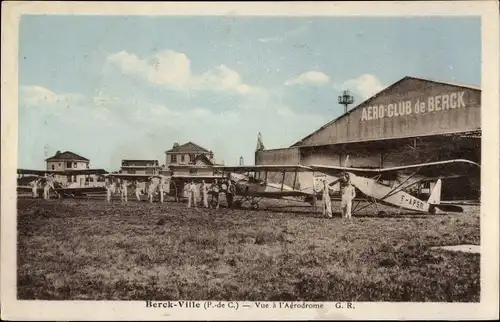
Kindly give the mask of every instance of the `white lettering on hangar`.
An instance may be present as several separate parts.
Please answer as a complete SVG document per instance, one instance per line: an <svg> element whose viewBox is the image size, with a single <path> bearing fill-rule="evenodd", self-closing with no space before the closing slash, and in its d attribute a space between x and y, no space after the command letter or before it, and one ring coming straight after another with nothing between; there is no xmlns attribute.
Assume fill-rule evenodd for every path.
<svg viewBox="0 0 500 322"><path fill-rule="evenodd" d="M421 101L418 98L417 101L408 100L384 105L383 104L379 105L369 106L362 109L361 121L372 120L402 116L413 114L423 114L428 112L453 110L454 109L465 108L466 106L464 98L465 92L461 91L462 92L457 92L428 97L427 100Z"/></svg>

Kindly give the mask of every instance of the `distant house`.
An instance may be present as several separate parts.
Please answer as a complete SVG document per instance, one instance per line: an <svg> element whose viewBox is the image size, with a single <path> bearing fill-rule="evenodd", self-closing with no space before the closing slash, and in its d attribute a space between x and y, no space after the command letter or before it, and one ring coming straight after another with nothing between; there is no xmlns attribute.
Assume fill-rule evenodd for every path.
<svg viewBox="0 0 500 322"><path fill-rule="evenodd" d="M124 159L121 163L120 173L127 174L139 174L156 175L160 173L161 168L159 164L158 160L138 160ZM139 182L140 189L146 189L147 185L145 182Z"/></svg>
<svg viewBox="0 0 500 322"><path fill-rule="evenodd" d="M160 167L159 166L158 160L130 160L122 160L121 165L121 173L128 174L149 174L153 175L158 173Z"/></svg>
<svg viewBox="0 0 500 322"><path fill-rule="evenodd" d="M51 157L46 159L46 170L64 171L71 170L75 170L88 169L90 164L90 160L75 153L70 151L61 152L57 151L55 155ZM64 176L56 175L55 178L58 181L64 184L71 183L78 183L79 186L84 186L86 181L86 175Z"/></svg>
<svg viewBox="0 0 500 322"><path fill-rule="evenodd" d="M182 145L175 143L172 149L165 152L166 156L166 165L169 170L169 174L173 176L214 176L214 153L192 142L189 142ZM190 180L186 178L185 182L177 182L178 186L176 188L179 195L183 195L184 185Z"/></svg>
<svg viewBox="0 0 500 322"><path fill-rule="evenodd" d="M166 166L175 165L192 165L200 161L199 156L204 156L205 157L202 162L208 162L209 164L213 164L213 159L214 157L213 152L206 149L192 142L188 142L180 146L178 143L174 143L173 148L165 152L166 156Z"/></svg>

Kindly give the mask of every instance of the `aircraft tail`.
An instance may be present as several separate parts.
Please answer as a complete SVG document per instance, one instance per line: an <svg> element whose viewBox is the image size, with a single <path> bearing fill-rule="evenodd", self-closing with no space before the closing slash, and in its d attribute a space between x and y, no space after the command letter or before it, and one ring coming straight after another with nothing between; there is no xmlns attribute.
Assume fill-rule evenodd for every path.
<svg viewBox="0 0 500 322"><path fill-rule="evenodd" d="M435 205L440 204L441 200L441 192L442 182L440 178L436 183L427 202L430 204L434 204Z"/></svg>
<svg viewBox="0 0 500 322"><path fill-rule="evenodd" d="M441 193L442 181L440 178L436 183L436 184L428 200L428 202L431 206L430 211L434 213L435 213L436 209L438 209L443 212L463 212L463 208L455 205L449 204L441 204Z"/></svg>

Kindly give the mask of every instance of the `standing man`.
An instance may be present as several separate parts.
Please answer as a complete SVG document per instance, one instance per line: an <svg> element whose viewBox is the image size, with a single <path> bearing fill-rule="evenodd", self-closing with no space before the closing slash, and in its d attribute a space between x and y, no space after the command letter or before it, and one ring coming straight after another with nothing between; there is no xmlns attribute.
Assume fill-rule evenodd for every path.
<svg viewBox="0 0 500 322"><path fill-rule="evenodd" d="M322 201L322 214L328 218L332 218L331 200L329 192L330 188L328 184L326 179L324 179L323 182Z"/></svg>
<svg viewBox="0 0 500 322"><path fill-rule="evenodd" d="M193 179L189 185L188 188L188 208L191 208L192 204L195 209L196 207L196 186Z"/></svg>
<svg viewBox="0 0 500 322"><path fill-rule="evenodd" d="M111 202L112 187L111 178L106 178L105 186L107 195L107 201L108 203Z"/></svg>
<svg viewBox="0 0 500 322"><path fill-rule="evenodd" d="M154 184L153 179L151 176L149 179L148 192L149 203L153 203L153 201L155 189L156 188Z"/></svg>
<svg viewBox="0 0 500 322"><path fill-rule="evenodd" d="M236 192L235 185L233 185L231 180L228 177L227 183L226 200L227 200L228 208L231 208L233 202L234 196Z"/></svg>
<svg viewBox="0 0 500 322"><path fill-rule="evenodd" d="M344 218L351 219L352 217L351 211L352 207L352 202L356 195L354 186L351 185L350 179L348 174L346 174L345 177L345 185L342 191L342 203L341 205Z"/></svg>
<svg viewBox="0 0 500 322"><path fill-rule="evenodd" d="M121 195L121 200L125 202L128 202L128 195L127 186L127 182L126 180L122 180Z"/></svg>
<svg viewBox="0 0 500 322"><path fill-rule="evenodd" d="M140 194L141 196L141 189L138 181L137 180L134 182L135 194L137 201L141 201Z"/></svg>
<svg viewBox="0 0 500 322"><path fill-rule="evenodd" d="M163 176L161 176L160 179L159 186L160 198L160 202L163 203L164 201L164 188L165 180Z"/></svg>
<svg viewBox="0 0 500 322"><path fill-rule="evenodd" d="M35 198L35 200L38 196L38 184L40 180L41 179L37 179L32 182L31 181L32 187L33 198Z"/></svg>
<svg viewBox="0 0 500 322"><path fill-rule="evenodd" d="M209 188L207 184L206 184L204 180L202 180L201 189L202 196L203 200L203 204L205 208L208 208L208 192Z"/></svg>
<svg viewBox="0 0 500 322"><path fill-rule="evenodd" d="M51 186L53 189L52 182L48 179L50 178L46 178L45 180L44 191L44 199L48 200L50 197L50 192Z"/></svg>
<svg viewBox="0 0 500 322"><path fill-rule="evenodd" d="M216 203L215 209L219 209L219 191L220 193L219 185L217 179L215 179L214 182L211 187L212 193L211 204L213 205L215 201L215 205Z"/></svg>

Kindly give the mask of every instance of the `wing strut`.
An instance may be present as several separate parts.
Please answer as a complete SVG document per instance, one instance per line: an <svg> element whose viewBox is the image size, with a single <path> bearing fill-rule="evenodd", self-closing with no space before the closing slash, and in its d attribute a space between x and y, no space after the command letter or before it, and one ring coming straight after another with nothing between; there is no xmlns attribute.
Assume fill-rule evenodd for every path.
<svg viewBox="0 0 500 322"><path fill-rule="evenodd" d="M416 175L420 169L420 167L418 170L409 176L398 185L395 187L389 192L381 198L379 199L382 201L387 198L393 195L393 194L399 192L396 190L400 187L410 179Z"/></svg>

